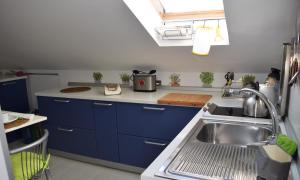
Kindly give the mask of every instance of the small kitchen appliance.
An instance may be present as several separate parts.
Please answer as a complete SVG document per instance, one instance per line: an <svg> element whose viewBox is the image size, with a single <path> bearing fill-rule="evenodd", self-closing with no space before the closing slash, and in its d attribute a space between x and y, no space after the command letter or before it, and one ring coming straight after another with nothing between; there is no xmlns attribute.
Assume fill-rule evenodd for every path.
<svg viewBox="0 0 300 180"><path fill-rule="evenodd" d="M132 78L133 82L133 89L134 91L147 92L152 92L156 91L156 86L159 85L156 80L156 74L155 76L156 70L152 70L147 73L147 72L140 71L138 70L133 70Z"/></svg>
<svg viewBox="0 0 300 180"><path fill-rule="evenodd" d="M227 72L224 77L225 77L226 81L226 86L231 86L232 82L233 79L234 81L234 72Z"/></svg>
<svg viewBox="0 0 300 180"><path fill-rule="evenodd" d="M248 94L244 94L247 95L247 96L244 101L243 106L244 111L244 115L247 116L258 118L262 118L267 116L268 114L268 110L264 102L257 96L254 94L250 93ZM255 86L251 88L259 91L259 86L258 82L256 83L254 83L250 86Z"/></svg>

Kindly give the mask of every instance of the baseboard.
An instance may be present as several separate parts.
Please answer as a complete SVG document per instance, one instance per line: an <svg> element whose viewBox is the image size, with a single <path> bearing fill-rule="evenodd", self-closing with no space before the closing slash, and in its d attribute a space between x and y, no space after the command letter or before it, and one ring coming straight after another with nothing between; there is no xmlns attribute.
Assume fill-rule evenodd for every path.
<svg viewBox="0 0 300 180"><path fill-rule="evenodd" d="M61 151L53 149L49 149L50 154L51 154L63 157L70 159L79 161L103 166L115 169L131 172L138 173L142 173L145 169L133 166L127 165L122 164L114 162L103 160L89 157L75 154Z"/></svg>

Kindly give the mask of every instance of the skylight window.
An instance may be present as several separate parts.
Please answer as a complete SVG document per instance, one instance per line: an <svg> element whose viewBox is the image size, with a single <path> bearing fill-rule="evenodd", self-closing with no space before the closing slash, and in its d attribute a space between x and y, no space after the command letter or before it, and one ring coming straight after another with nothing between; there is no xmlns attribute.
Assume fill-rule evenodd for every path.
<svg viewBox="0 0 300 180"><path fill-rule="evenodd" d="M164 8L166 13L177 13L184 12L203 11L220 10L224 10L223 3L223 1L221 0L160 0L161 3Z"/></svg>
<svg viewBox="0 0 300 180"><path fill-rule="evenodd" d="M209 46L214 45L228 45L229 43L226 20L224 10L223 0L123 0L145 28L159 46L193 46L196 50L194 42L205 42L197 37L203 37L195 34L200 33L203 28L210 31L212 38L204 40L210 43Z"/></svg>

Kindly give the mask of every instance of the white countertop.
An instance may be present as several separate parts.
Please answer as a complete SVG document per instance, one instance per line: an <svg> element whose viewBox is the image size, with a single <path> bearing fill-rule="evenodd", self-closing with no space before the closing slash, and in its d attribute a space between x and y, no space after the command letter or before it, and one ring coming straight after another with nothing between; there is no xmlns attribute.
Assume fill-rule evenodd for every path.
<svg viewBox="0 0 300 180"><path fill-rule="evenodd" d="M175 90L159 89L155 92L134 92L132 89L128 88L122 88L122 92L120 95L116 95L108 96L104 95L104 88L102 87L92 87L92 89L88 91L75 93L61 93L60 90L62 89L53 89L35 93L36 96L58 97L63 98L73 98L78 99L97 100L105 101L120 102L139 103L150 104L157 104L157 100L167 94L173 92L181 93L202 94L206 94L214 96L220 96L221 92L209 91L199 91Z"/></svg>
<svg viewBox="0 0 300 180"><path fill-rule="evenodd" d="M23 76L19 77L15 76L0 76L0 82L4 82L16 80L22 79L26 79L27 77L28 76Z"/></svg>
<svg viewBox="0 0 300 180"><path fill-rule="evenodd" d="M5 128L5 133L8 133L25 127L35 124L42 122L47 120L47 117L43 116L34 115L33 117L28 120L30 121L27 121L27 122L23 124L12 128L6 129ZM4 112L9 113L11 113L20 117L24 117L26 118L32 115L30 114L16 113L7 111L3 111L4 114Z"/></svg>

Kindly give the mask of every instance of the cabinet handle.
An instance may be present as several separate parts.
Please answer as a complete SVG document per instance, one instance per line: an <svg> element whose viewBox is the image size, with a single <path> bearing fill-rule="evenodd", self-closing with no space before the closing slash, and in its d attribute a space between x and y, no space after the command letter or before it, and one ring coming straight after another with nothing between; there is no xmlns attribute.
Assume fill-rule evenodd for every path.
<svg viewBox="0 0 300 180"><path fill-rule="evenodd" d="M8 83L3 83L2 86L6 86L16 84L16 82L6 82Z"/></svg>
<svg viewBox="0 0 300 180"><path fill-rule="evenodd" d="M168 144L164 143L153 142L145 140L144 143L146 144L158 146L165 146Z"/></svg>
<svg viewBox="0 0 300 180"><path fill-rule="evenodd" d="M148 110L161 111L165 111L165 108L161 108L149 107L143 107L144 110Z"/></svg>
<svg viewBox="0 0 300 180"><path fill-rule="evenodd" d="M64 100L54 99L55 102L68 103L71 101L69 100Z"/></svg>
<svg viewBox="0 0 300 180"><path fill-rule="evenodd" d="M112 106L114 104L108 103L99 103L95 102L94 105L99 106Z"/></svg>
<svg viewBox="0 0 300 180"><path fill-rule="evenodd" d="M67 129L61 128L57 128L57 130L67 132L73 132L75 130L71 129Z"/></svg>

